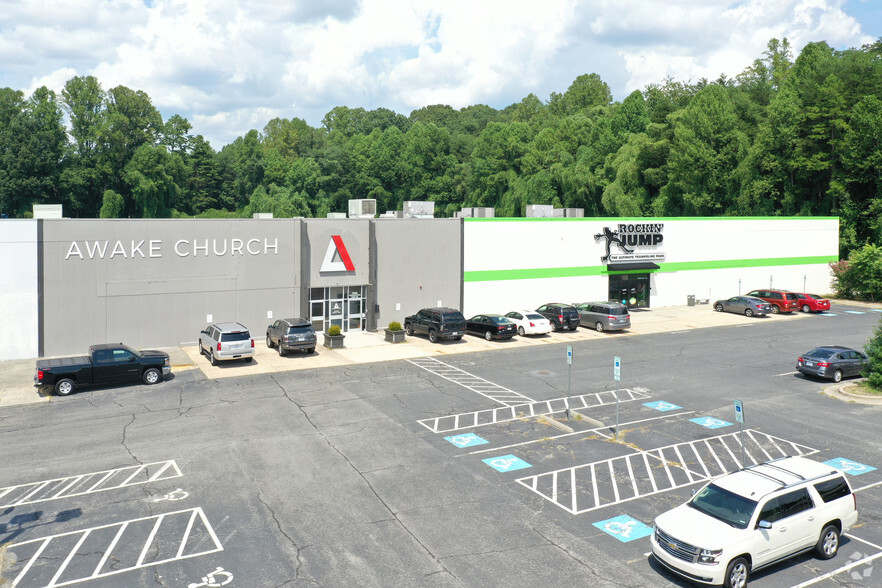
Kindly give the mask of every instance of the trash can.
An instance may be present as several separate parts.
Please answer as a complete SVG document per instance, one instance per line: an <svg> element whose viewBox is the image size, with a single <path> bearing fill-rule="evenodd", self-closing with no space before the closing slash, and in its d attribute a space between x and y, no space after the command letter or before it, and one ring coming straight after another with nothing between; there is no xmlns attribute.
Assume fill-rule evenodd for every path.
<svg viewBox="0 0 882 588"><path fill-rule="evenodd" d="M687 306L695 306L696 301L695 296L696 295L687 295Z"/></svg>

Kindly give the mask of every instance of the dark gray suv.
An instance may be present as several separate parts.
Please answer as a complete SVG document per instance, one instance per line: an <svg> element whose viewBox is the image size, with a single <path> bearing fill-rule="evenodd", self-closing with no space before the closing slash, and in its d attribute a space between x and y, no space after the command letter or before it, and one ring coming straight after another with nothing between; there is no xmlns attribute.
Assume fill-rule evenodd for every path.
<svg viewBox="0 0 882 588"><path fill-rule="evenodd" d="M288 350L304 350L308 355L315 351L317 336L311 323L303 318L277 319L273 324L268 326L266 333L266 344L268 348L277 348L280 356L284 356Z"/></svg>
<svg viewBox="0 0 882 588"><path fill-rule="evenodd" d="M404 325L407 335L411 336L416 332L425 333L431 342L435 343L440 339L449 339L460 340L465 333L467 328L465 316L458 310L445 307L425 308L410 316L405 317Z"/></svg>
<svg viewBox="0 0 882 588"><path fill-rule="evenodd" d="M552 331L564 330L568 329L577 330L580 324L580 319L579 312L572 305L560 303L550 303L541 306L535 310L550 321L552 327Z"/></svg>

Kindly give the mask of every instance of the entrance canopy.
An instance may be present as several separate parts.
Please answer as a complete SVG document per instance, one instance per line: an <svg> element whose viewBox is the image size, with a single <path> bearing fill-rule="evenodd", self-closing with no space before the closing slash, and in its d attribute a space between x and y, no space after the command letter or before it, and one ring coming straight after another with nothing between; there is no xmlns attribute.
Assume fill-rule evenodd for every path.
<svg viewBox="0 0 882 588"><path fill-rule="evenodd" d="M607 271L638 271L655 270L660 269L658 265L652 262L630 262L628 263L609 263L607 266Z"/></svg>

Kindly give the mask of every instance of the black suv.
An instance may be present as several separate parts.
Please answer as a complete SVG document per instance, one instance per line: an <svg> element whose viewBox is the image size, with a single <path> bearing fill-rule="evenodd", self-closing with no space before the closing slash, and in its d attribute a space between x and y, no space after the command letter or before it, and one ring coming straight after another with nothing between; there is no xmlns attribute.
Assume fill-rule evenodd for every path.
<svg viewBox="0 0 882 588"><path fill-rule="evenodd" d="M290 318L277 320L267 328L266 337L266 344L269 349L277 346L279 355L284 356L287 351L297 349L304 350L308 355L315 351L317 336L311 323L303 318Z"/></svg>
<svg viewBox="0 0 882 588"><path fill-rule="evenodd" d="M412 335L416 332L425 333L431 342L435 343L440 338L460 340L466 331L466 320L461 312L452 308L438 307L436 308L424 308L414 315L405 317L404 325L407 335Z"/></svg>
<svg viewBox="0 0 882 588"><path fill-rule="evenodd" d="M564 330L568 329L577 330L580 324L580 316L578 310L571 305L560 303L549 303L539 307L535 310L550 321L552 327L552 331Z"/></svg>

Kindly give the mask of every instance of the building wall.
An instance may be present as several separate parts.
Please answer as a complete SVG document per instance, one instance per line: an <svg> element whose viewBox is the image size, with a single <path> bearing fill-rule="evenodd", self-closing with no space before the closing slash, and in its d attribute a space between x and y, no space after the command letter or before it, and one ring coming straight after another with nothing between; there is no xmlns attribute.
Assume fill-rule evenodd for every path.
<svg viewBox="0 0 882 588"><path fill-rule="evenodd" d="M271 317L296 314L300 305L299 294L300 271L299 242L300 223L292 220L131 220L43 220L44 329L43 355L79 353L91 343L120 341L138 348L168 346L197 341L199 332L209 320L242 322L260 339Z"/></svg>
<svg viewBox="0 0 882 588"><path fill-rule="evenodd" d="M3 219L0 223L0 302L0 322L3 326L0 338L0 360L28 358L38 356L38 221Z"/></svg>
<svg viewBox="0 0 882 588"><path fill-rule="evenodd" d="M384 328L392 321L402 322L404 317L413 314L423 307L447 306L461 308L463 303L462 282L463 264L462 219L377 219L374 224L376 244L378 254L376 262L376 302L379 308L376 318L377 328Z"/></svg>
<svg viewBox="0 0 882 588"><path fill-rule="evenodd" d="M664 253L665 257L651 274L651 306L686 305L687 296L716 299L770 286L797 291L804 290L829 294L832 277L827 263L838 260L838 218L750 218L528 219L464 219L465 266L464 271L465 313L502 312L515 308L533 308L550 301L573 302L607 298L608 272L601 258L605 253L605 239L594 239L605 227L614 228L620 223L663 223L663 243L651 251Z"/></svg>

